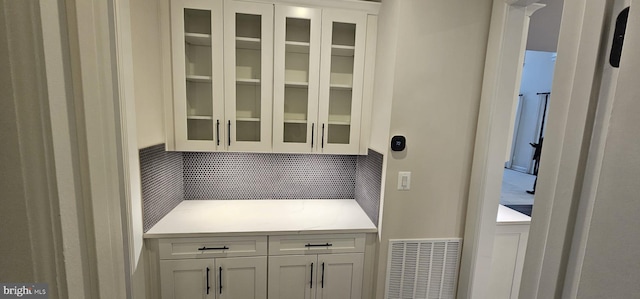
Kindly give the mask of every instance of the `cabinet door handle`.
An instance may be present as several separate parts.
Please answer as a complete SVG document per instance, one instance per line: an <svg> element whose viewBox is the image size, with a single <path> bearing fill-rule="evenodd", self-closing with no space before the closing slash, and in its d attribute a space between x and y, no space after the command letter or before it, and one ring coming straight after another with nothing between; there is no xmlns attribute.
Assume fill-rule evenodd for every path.
<svg viewBox="0 0 640 299"><path fill-rule="evenodd" d="M217 120L216 125L216 138L217 136L216 141L218 147L220 144L220 132L219 130L220 126L220 122L221 121Z"/></svg>
<svg viewBox="0 0 640 299"><path fill-rule="evenodd" d="M314 263L311 263L311 276L310 285L310 289L312 289L313 281L313 271Z"/></svg>
<svg viewBox="0 0 640 299"><path fill-rule="evenodd" d="M209 294L210 288L209 279L210 281L209 276L210 269L208 266L206 269L206 294Z"/></svg>
<svg viewBox="0 0 640 299"><path fill-rule="evenodd" d="M222 267L219 267L219 294L222 294L222 287L223 289L222 283L223 279L222 278Z"/></svg>
<svg viewBox="0 0 640 299"><path fill-rule="evenodd" d="M228 146L232 145L231 144L231 122L229 119L228 124Z"/></svg>
<svg viewBox="0 0 640 299"><path fill-rule="evenodd" d="M306 247L330 247L334 245L330 243L320 244L311 244L309 243L304 246Z"/></svg>
<svg viewBox="0 0 640 299"><path fill-rule="evenodd" d="M312 123L312 127L311 142L311 147L313 150L314 144L314 123Z"/></svg>
<svg viewBox="0 0 640 299"><path fill-rule="evenodd" d="M204 246L200 248L198 248L199 251L212 250L226 250L230 249L226 246L220 247L208 247Z"/></svg>
<svg viewBox="0 0 640 299"><path fill-rule="evenodd" d="M325 268L325 264L323 261L322 265L322 269L321 284L321 288L324 288L324 284Z"/></svg>
<svg viewBox="0 0 640 299"><path fill-rule="evenodd" d="M324 148L324 141L325 129L324 131L325 127L325 125L323 122L322 127L322 136L321 147Z"/></svg>

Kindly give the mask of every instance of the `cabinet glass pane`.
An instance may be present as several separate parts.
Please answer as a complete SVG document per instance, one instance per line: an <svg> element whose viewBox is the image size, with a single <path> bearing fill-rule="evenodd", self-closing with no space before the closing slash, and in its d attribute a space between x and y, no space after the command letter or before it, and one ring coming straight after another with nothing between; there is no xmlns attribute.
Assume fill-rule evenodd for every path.
<svg viewBox="0 0 640 299"><path fill-rule="evenodd" d="M256 15L236 13L236 18L236 129L236 141L260 141L261 103L261 16Z"/></svg>
<svg viewBox="0 0 640 299"><path fill-rule="evenodd" d="M285 66L284 131L283 142L300 143L307 143L307 138L308 109L309 89L309 62L310 20L306 19L290 18L286 18L285 49Z"/></svg>
<svg viewBox="0 0 640 299"><path fill-rule="evenodd" d="M213 120L212 75L211 24L211 11L207 10L189 9L184 9L184 17L185 63L186 93L186 98L187 139L192 140L213 140Z"/></svg>
<svg viewBox="0 0 640 299"><path fill-rule="evenodd" d="M332 28L331 63L329 110L329 122L327 134L327 142L337 144L348 144L350 140L352 96L355 38L356 24L334 22Z"/></svg>
<svg viewBox="0 0 640 299"><path fill-rule="evenodd" d="M204 119L187 119L188 131L188 136L187 136L189 140L213 140L213 121L209 119L210 120Z"/></svg>

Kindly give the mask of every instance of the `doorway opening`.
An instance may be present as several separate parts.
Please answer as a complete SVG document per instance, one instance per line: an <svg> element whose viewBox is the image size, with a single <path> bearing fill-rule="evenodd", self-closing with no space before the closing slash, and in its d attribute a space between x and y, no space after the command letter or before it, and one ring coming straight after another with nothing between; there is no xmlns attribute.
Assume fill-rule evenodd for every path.
<svg viewBox="0 0 640 299"><path fill-rule="evenodd" d="M503 176L500 200L500 204L525 214L531 216L540 159L547 121L550 97L557 52L526 50L525 55L519 94L513 109L510 140L508 143L507 154Z"/></svg>

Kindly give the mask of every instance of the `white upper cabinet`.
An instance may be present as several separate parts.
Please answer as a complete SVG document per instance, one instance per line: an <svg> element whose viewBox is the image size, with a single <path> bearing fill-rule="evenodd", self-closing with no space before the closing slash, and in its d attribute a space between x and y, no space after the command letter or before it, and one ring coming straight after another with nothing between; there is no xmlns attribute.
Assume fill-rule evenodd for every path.
<svg viewBox="0 0 640 299"><path fill-rule="evenodd" d="M341 6L349 9L297 6L289 4L232 0L168 0L170 4L170 22L173 92L172 96L173 122L167 129L169 143L168 148L183 151L226 151L351 154L365 154L369 127L373 77L372 73L376 31L371 8L374 4L345 1Z"/></svg>
<svg viewBox="0 0 640 299"><path fill-rule="evenodd" d="M351 154L358 154L360 149L365 51L367 16L365 12L328 9L317 9L276 5L275 27L274 78L274 150L280 152Z"/></svg>
<svg viewBox="0 0 640 299"><path fill-rule="evenodd" d="M319 101L320 147L321 153L330 153L351 154L358 153L359 149L363 94L364 65L365 57L366 26L367 18L366 14L349 11L325 9L323 13Z"/></svg>
<svg viewBox="0 0 640 299"><path fill-rule="evenodd" d="M227 140L227 149L231 151L271 151L273 67L273 4L243 2L228 0L225 4L225 96Z"/></svg>
<svg viewBox="0 0 640 299"><path fill-rule="evenodd" d="M319 81L321 30L321 9L275 5L274 87L274 152L289 152L310 153L316 149Z"/></svg>
<svg viewBox="0 0 640 299"><path fill-rule="evenodd" d="M223 89L223 9L221 0L172 0L171 5L171 34L173 77L173 101L175 144L176 150L216 150L221 144L222 132L217 125L224 120Z"/></svg>

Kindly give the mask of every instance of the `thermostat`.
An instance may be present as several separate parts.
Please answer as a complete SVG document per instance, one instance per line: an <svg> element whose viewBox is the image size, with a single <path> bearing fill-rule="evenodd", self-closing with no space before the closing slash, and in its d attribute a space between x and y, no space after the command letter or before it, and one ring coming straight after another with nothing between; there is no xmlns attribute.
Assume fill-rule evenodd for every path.
<svg viewBox="0 0 640 299"><path fill-rule="evenodd" d="M405 149L406 145L406 139L404 136L396 135L397 136L393 136L391 140L391 149L394 151L402 151Z"/></svg>

